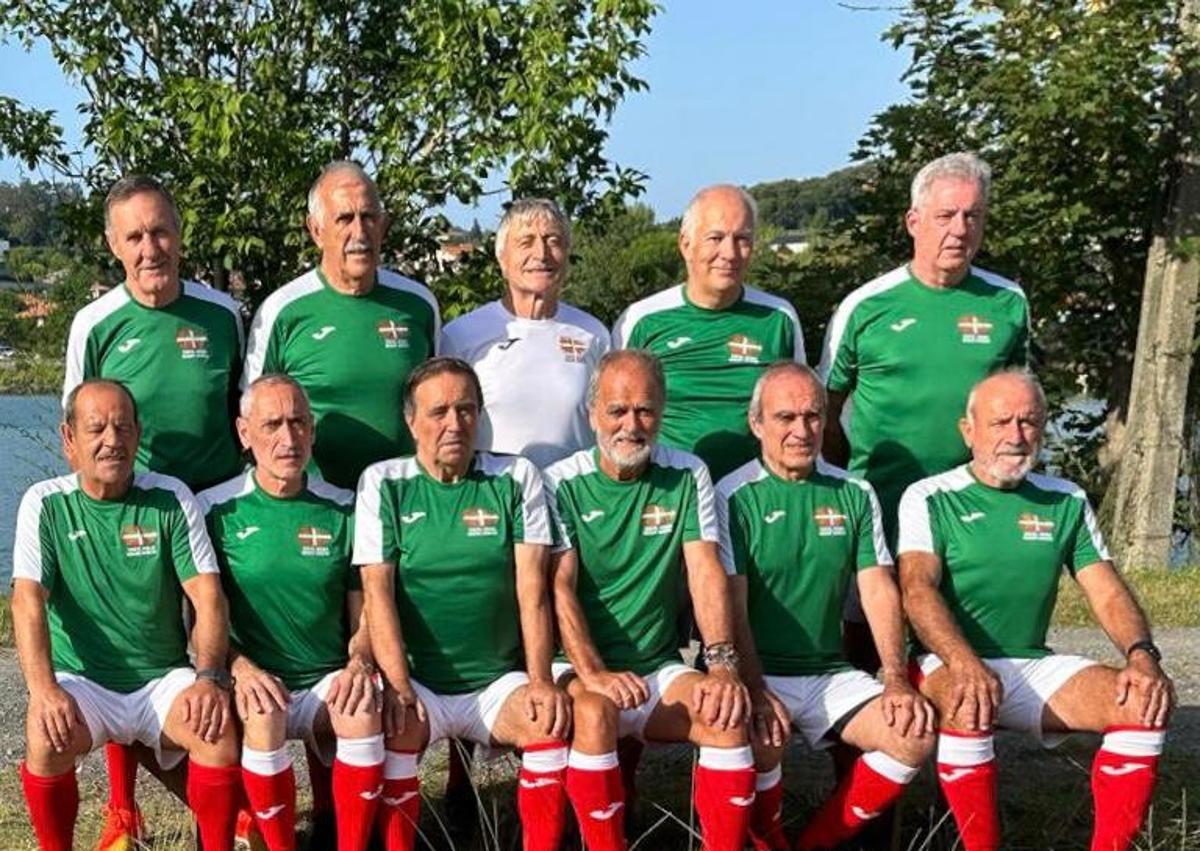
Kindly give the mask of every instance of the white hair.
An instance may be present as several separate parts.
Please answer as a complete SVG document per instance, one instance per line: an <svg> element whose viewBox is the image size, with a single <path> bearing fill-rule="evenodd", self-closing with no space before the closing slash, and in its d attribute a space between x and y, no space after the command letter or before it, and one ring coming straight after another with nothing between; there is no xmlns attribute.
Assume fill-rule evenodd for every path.
<svg viewBox="0 0 1200 851"><path fill-rule="evenodd" d="M758 218L758 210L756 201L744 188L731 184L715 184L701 189L693 196L684 212L680 226L680 233L690 238L694 236L694 232L698 222L700 208L708 195L718 191L731 191L738 195L749 213L752 231L756 230Z"/></svg>
<svg viewBox="0 0 1200 851"><path fill-rule="evenodd" d="M786 373L796 374L808 378L819 390L823 410L827 409L828 399L826 388L816 371L806 364L794 361L780 361L770 365L759 376L754 385L749 405L749 417L756 421L762 420L762 398L767 382L776 376Z"/></svg>
<svg viewBox="0 0 1200 851"><path fill-rule="evenodd" d="M320 190L326 180L331 177L340 175L351 176L362 182L366 186L376 208L382 211L382 204L378 189L375 183L358 163L348 160L337 160L327 164L309 190L307 198L307 209L309 217L318 220L324 216L324 210Z"/></svg>
<svg viewBox="0 0 1200 851"><path fill-rule="evenodd" d="M957 152L943 156L928 163L918 171L911 184L910 198L911 208L915 210L920 208L934 182L945 179L973 180L979 185L983 201L987 203L990 190L992 172L989 164L973 152Z"/></svg>
<svg viewBox="0 0 1200 851"><path fill-rule="evenodd" d="M994 379L1004 377L1012 377L1024 383L1035 395L1040 413L1045 417L1048 409L1045 393L1039 381L1033 373L1024 367L1010 367L995 371L975 384L972 388L968 396L965 409L965 417L969 420L973 418L977 393L982 386Z"/></svg>
<svg viewBox="0 0 1200 851"><path fill-rule="evenodd" d="M529 198L514 201L504 213L498 225L495 235L495 254L498 261L502 257L509 229L513 226L524 224L537 219L549 219L557 225L563 234L568 253L571 245L571 226L569 220L559 205L554 200L543 198Z"/></svg>
<svg viewBox="0 0 1200 851"><path fill-rule="evenodd" d="M301 384L289 375L278 373L269 373L260 376L248 385L242 393L239 400L239 413L241 417L248 418L253 410L254 397L257 389L266 386L283 385L291 387L300 394L305 401L306 406L310 406L306 392Z"/></svg>

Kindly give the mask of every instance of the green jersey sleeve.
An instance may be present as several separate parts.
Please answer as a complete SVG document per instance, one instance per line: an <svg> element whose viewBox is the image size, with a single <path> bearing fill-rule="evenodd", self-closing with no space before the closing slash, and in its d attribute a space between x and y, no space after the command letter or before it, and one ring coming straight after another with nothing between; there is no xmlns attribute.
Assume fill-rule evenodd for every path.
<svg viewBox="0 0 1200 851"><path fill-rule="evenodd" d="M385 499L384 486L391 483L385 474L390 462L382 462L367 467L360 478L355 505L353 563L360 566L388 562L395 564L398 560L399 543L395 513L395 502L391 499Z"/></svg>
<svg viewBox="0 0 1200 851"><path fill-rule="evenodd" d="M553 545L550 515L547 505L541 472L524 457L502 457L480 452L478 456L482 470L488 475L509 475L513 483L513 542L544 545Z"/></svg>
<svg viewBox="0 0 1200 851"><path fill-rule="evenodd" d="M174 495L177 507L170 513L167 524L172 562L175 572L181 583L203 573L219 574L220 570L208 533L203 513L194 495L179 480L158 474L148 473L137 476L135 483L139 486L149 488L156 487L170 490Z"/></svg>
<svg viewBox="0 0 1200 851"><path fill-rule="evenodd" d="M1073 575L1086 568L1097 563L1110 560L1110 556L1105 545L1095 513L1081 489L1076 495L1077 512L1075 518L1072 545L1068 554L1067 570Z"/></svg>
<svg viewBox="0 0 1200 851"><path fill-rule="evenodd" d="M37 582L48 590L52 589L58 572L56 549L51 527L45 514L45 501L50 483L44 482L30 487L23 496L18 512L15 538L12 577L27 579Z"/></svg>
<svg viewBox="0 0 1200 851"><path fill-rule="evenodd" d="M817 371L829 391L848 394L855 386L858 366L857 343L857 329L855 319L855 307L858 301L847 299L836 310L826 330L826 335L822 350L822 356Z"/></svg>
<svg viewBox="0 0 1200 851"><path fill-rule="evenodd" d="M929 491L921 481L906 489L901 499L898 513L899 521L899 529L897 551L898 555L908 552L925 552L941 555L941 547L936 538L933 521L930 514L928 503Z"/></svg>
<svg viewBox="0 0 1200 851"><path fill-rule="evenodd" d="M851 479L858 487L856 497L856 523L857 537L855 549L855 564L857 570L880 566L892 566L893 560L887 546L883 523L881 507L873 488L863 480Z"/></svg>
<svg viewBox="0 0 1200 851"><path fill-rule="evenodd" d="M661 446L661 455L655 458L655 463L688 471L690 475L690 483L679 509L682 515L684 543L700 540L720 544L720 535L715 493L708 469L700 459L690 453Z"/></svg>

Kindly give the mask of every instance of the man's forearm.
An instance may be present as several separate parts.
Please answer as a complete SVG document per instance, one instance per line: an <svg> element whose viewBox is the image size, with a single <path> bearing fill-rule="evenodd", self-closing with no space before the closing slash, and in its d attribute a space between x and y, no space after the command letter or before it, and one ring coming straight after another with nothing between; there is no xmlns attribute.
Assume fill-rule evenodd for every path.
<svg viewBox="0 0 1200 851"><path fill-rule="evenodd" d="M918 637L924 646L947 664L954 664L964 659L975 658L976 654L963 636L949 609L936 589L926 585L910 584L903 588L904 609Z"/></svg>
<svg viewBox="0 0 1200 851"><path fill-rule="evenodd" d="M12 610L14 637L20 665L28 690L32 693L56 684L51 658L50 641L44 603L41 599L29 599L34 595L16 590L12 599Z"/></svg>
<svg viewBox="0 0 1200 851"><path fill-rule="evenodd" d="M204 605L196 607L196 622L192 634L196 656L196 670L221 669L226 667L229 648L226 603L223 595L215 595Z"/></svg>
<svg viewBox="0 0 1200 851"><path fill-rule="evenodd" d="M546 547L535 545L516 545L517 597L528 674L533 681L547 682L551 680L551 661L554 649L554 620L551 608L547 580L549 554Z"/></svg>
<svg viewBox="0 0 1200 851"><path fill-rule="evenodd" d="M899 590L893 581L880 577L875 581L868 583L866 588L860 588L863 609L872 633L885 677L907 676L903 630L903 617ZM883 571L888 568L876 568Z"/></svg>
<svg viewBox="0 0 1200 851"><path fill-rule="evenodd" d="M752 632L748 622L748 614L745 609L744 604L740 606L734 605L737 609L736 628L736 645L740 659L740 671L743 681L751 690L756 692L764 690L766 686L761 664L757 654ZM744 596L735 595L740 601L744 601Z"/></svg>
<svg viewBox="0 0 1200 851"><path fill-rule="evenodd" d="M389 683L394 684L408 681L410 674L398 616L394 604L388 599L375 600L370 593L366 596L365 612L370 640L370 645L374 654L375 663Z"/></svg>
<svg viewBox="0 0 1200 851"><path fill-rule="evenodd" d="M351 636L347 646L348 657L357 658L373 663L369 631L367 624L362 594L359 592L348 597L347 607L348 611L348 621L351 627Z"/></svg>
<svg viewBox="0 0 1200 851"><path fill-rule="evenodd" d="M606 668L591 639L586 620L577 599L573 593L564 593L560 590L556 595L556 610L563 649L571 664L579 674L586 676L604 672Z"/></svg>
<svg viewBox="0 0 1200 851"><path fill-rule="evenodd" d="M715 557L702 559L698 564L688 566L689 590L692 597L696 623L705 646L734 642L736 637L727 577L719 561Z"/></svg>

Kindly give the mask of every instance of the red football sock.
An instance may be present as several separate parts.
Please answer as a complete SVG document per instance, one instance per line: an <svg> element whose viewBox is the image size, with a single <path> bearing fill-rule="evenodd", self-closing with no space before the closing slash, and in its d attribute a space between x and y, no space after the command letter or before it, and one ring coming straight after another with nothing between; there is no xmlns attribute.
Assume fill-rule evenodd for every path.
<svg viewBox="0 0 1200 851"><path fill-rule="evenodd" d="M387 750L384 764L382 800L376 816L386 851L413 851L419 820L421 803L417 770L418 755L414 752L404 752Z"/></svg>
<svg viewBox="0 0 1200 851"><path fill-rule="evenodd" d="M998 851L1000 840L996 785L996 767L993 736L989 734L975 734L942 730L939 735L937 765L940 786L956 821L965 851Z"/></svg>
<svg viewBox="0 0 1200 851"><path fill-rule="evenodd" d="M695 806L702 830L702 851L742 851L747 838L752 808L755 796L755 776L752 753L749 746L731 748L701 747L693 781Z"/></svg>
<svg viewBox="0 0 1200 851"><path fill-rule="evenodd" d="M568 756L566 742L554 740L529 745L523 749L521 769L518 776L517 805L522 828L524 851L558 851L566 824L566 797L564 785Z"/></svg>
<svg viewBox="0 0 1200 851"><path fill-rule="evenodd" d="M138 763L131 746L109 741L105 748L105 754L109 784L109 803L110 807L133 811L135 807L135 792Z"/></svg>
<svg viewBox="0 0 1200 851"><path fill-rule="evenodd" d="M59 775L49 776L37 776L28 771L26 764L23 760L20 764L20 774L33 829L41 851L72 851L74 830L79 804L79 795L76 775L73 769Z"/></svg>
<svg viewBox="0 0 1200 851"><path fill-rule="evenodd" d="M314 815L331 812L333 808L332 781L331 767L323 764L319 755L306 745L306 759L312 795L312 810Z"/></svg>
<svg viewBox="0 0 1200 851"><path fill-rule="evenodd" d="M832 848L851 838L869 821L884 813L902 793L904 788L918 774L918 769L899 762L881 751L872 751L866 753L856 761L830 798L813 817L799 838L797 846L798 851L822 848Z"/></svg>
<svg viewBox="0 0 1200 851"><path fill-rule="evenodd" d="M1140 830L1151 800L1159 756L1166 736L1163 729L1115 727L1107 730L1093 763L1091 780L1095 809L1095 824L1090 851L1126 851Z"/></svg>
<svg viewBox="0 0 1200 851"><path fill-rule="evenodd" d="M285 747L269 752L244 747L242 758L242 778L246 794L259 831L270 851L292 851L296 846L295 815L296 793L294 769Z"/></svg>
<svg viewBox="0 0 1200 851"><path fill-rule="evenodd" d="M571 750L566 773L566 789L575 813L586 848L590 851L623 851L626 847L624 831L624 799L625 793L621 770L616 751L600 755L585 754Z"/></svg>
<svg viewBox="0 0 1200 851"><path fill-rule="evenodd" d="M191 760L188 767L187 790L189 805L195 815L204 851L232 851L237 814L242 791L240 766L205 766Z"/></svg>
<svg viewBox="0 0 1200 851"><path fill-rule="evenodd" d="M757 773L755 784L755 798L751 813L750 839L755 851L787 851L790 847L782 828L782 804L783 792L781 767L777 766L773 770Z"/></svg>
<svg viewBox="0 0 1200 851"><path fill-rule="evenodd" d="M384 791L384 749L382 733L372 736L353 739L339 738L331 776L331 786L339 851L362 851L367 847L379 810L380 798ZM394 846L388 844L387 851L393 851Z"/></svg>

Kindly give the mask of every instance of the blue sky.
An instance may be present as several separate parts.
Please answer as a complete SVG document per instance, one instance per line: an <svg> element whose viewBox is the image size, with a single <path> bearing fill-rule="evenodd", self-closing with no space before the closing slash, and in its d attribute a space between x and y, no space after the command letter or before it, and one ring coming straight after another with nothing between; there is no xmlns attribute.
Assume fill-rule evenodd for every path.
<svg viewBox="0 0 1200 851"><path fill-rule="evenodd" d="M647 54L634 68L650 90L630 97L619 107L610 130L609 156L623 165L637 168L650 175L644 200L664 219L678 215L696 187L719 181L751 184L766 180L820 175L844 165L873 115L907 94L899 80L908 56L893 50L878 37L897 15L892 9L859 11L830 0L752 0L738 4L709 0L666 0L647 40ZM82 97L80 90L63 78L44 44L27 53L11 43L0 47L0 94L15 97L30 106L53 109L71 140L78 140L82 124L74 109ZM485 227L493 225L500 202L494 199L477 210L450 207L451 218L467 225L474 214ZM17 161L0 159L0 180L13 180L25 173Z"/></svg>

